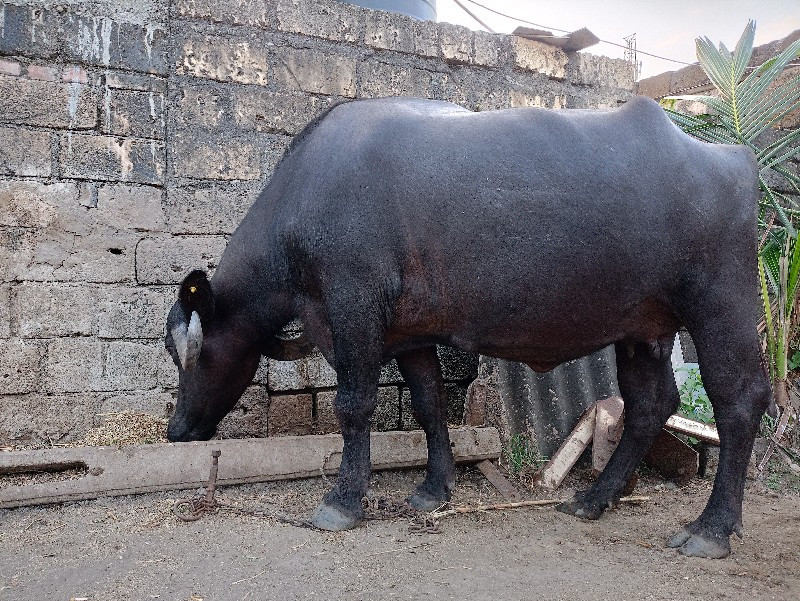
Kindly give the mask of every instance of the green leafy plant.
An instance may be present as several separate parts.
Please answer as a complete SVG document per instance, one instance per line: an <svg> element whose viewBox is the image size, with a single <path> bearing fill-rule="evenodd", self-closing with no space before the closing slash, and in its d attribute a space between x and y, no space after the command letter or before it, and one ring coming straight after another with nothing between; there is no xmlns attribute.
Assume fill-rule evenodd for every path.
<svg viewBox="0 0 800 601"><path fill-rule="evenodd" d="M705 423L714 423L713 409L708 396L703 386L702 379L698 368L694 367L684 367L677 370L687 372L687 377L684 383L680 386L679 393L681 402L678 412L685 417Z"/></svg>
<svg viewBox="0 0 800 601"><path fill-rule="evenodd" d="M777 403L784 411L787 421L791 410L788 391L789 352L798 292L798 274L800 270L800 246L794 242L797 236L795 223L800 215L800 178L788 168L787 162L800 154L800 128L781 135L773 142L761 144L762 137L787 115L800 108L800 76L790 77L780 83L776 82L788 63L800 55L800 40L791 43L783 52L752 69L748 67L752 56L755 24L750 20L733 52L721 44L717 47L707 38L697 38L697 54L700 65L717 91L715 95L684 95L665 99L663 105L671 119L686 132L701 140L714 143L748 145L754 152L760 168L759 179L761 193L759 219L760 230L759 261L764 317L761 329L765 337L770 373ZM699 115L684 114L674 109L680 100L699 102L709 111ZM778 190L771 182L783 182L788 193Z"/></svg>
<svg viewBox="0 0 800 601"><path fill-rule="evenodd" d="M789 370L795 370L800 368L800 351L795 351L789 359L788 364Z"/></svg>
<svg viewBox="0 0 800 601"><path fill-rule="evenodd" d="M795 195L800 195L800 178L786 167L786 162L800 153L800 130L790 131L773 142L763 146L759 146L759 138L781 120L800 107L800 77L794 77L771 88L788 63L800 55L800 40L793 42L782 53L747 72L753 49L756 24L750 20L733 52L720 43L718 48L706 37L696 40L697 55L700 65L716 89L718 95L686 95L667 98L663 104L670 118L686 132L706 142L747 145L754 151L760 168L761 206L761 226L773 233L775 225L794 236L796 232L791 218L800 215L798 200L775 189L767 183L771 174L776 175L786 182ZM699 102L709 109L709 113L690 115L673 110L679 100Z"/></svg>
<svg viewBox="0 0 800 601"><path fill-rule="evenodd" d="M525 432L512 435L507 444L503 450L503 454L509 471L512 475L519 475L527 472L536 470L548 460L541 455L537 446L530 433Z"/></svg>

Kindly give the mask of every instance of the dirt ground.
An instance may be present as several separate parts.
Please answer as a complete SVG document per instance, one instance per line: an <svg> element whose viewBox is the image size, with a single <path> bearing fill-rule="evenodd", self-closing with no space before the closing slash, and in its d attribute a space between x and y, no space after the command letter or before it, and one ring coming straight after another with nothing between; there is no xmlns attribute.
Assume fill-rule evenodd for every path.
<svg viewBox="0 0 800 601"><path fill-rule="evenodd" d="M688 559L662 546L667 537L700 512L712 487L709 480L700 478L681 490L655 477L641 479L635 494L652 497L642 505L624 505L595 522L583 521L548 508L475 513L440 518L440 534L410 534L408 518L373 520L350 532L323 533L225 509L188 524L170 513L174 500L194 496L190 491L111 498L53 506L0 511L0 601L65 601L84 598L93 601L149 600L180 601L332 599L579 600L598 600L800 599L800 494L772 492L761 484L749 484L744 506L745 541L734 539L732 556L723 560ZM299 481L228 487L219 494L225 503L303 517L311 511L329 485L318 478ZM375 496L401 501L423 474L417 470L374 474L371 487ZM495 502L501 500L476 469L460 469L455 503ZM573 487L587 484L578 474L555 496L566 497Z"/></svg>

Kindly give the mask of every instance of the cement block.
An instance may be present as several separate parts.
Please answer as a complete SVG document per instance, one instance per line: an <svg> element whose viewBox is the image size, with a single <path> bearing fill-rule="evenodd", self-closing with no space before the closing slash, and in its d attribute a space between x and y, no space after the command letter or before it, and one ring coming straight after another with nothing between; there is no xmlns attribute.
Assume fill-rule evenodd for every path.
<svg viewBox="0 0 800 601"><path fill-rule="evenodd" d="M400 406L400 430L419 430L421 427L413 415L411 404L411 397L409 389L405 387L401 389Z"/></svg>
<svg viewBox="0 0 800 601"><path fill-rule="evenodd" d="M312 433L312 394L299 394L297 395L274 395L270 396L268 415L268 436L291 435L306 435Z"/></svg>
<svg viewBox="0 0 800 601"><path fill-rule="evenodd" d="M196 131L188 131L175 135L172 151L172 167L174 176L187 178L219 180L241 180L246 181L260 179L262 175L261 166L261 149L247 139L234 138L227 134L214 134Z"/></svg>
<svg viewBox="0 0 800 601"><path fill-rule="evenodd" d="M267 27L271 24L271 20L274 10L272 2L266 3L262 0L176 0L174 9L177 15L186 18L208 20L214 22L221 22L262 27Z"/></svg>
<svg viewBox="0 0 800 601"><path fill-rule="evenodd" d="M27 282L13 288L12 304L17 326L17 335L23 338L45 338L63 336L87 336L92 334L95 326L97 309L97 288L91 285L76 285Z"/></svg>
<svg viewBox="0 0 800 601"><path fill-rule="evenodd" d="M92 427L95 416L99 409L99 398L95 395L56 395L31 394L7 396L0 395L0 444L17 444L22 443L44 445L74 441L80 438Z"/></svg>
<svg viewBox="0 0 800 601"><path fill-rule="evenodd" d="M49 132L29 130L17 127L0 127L0 175L15 176L29 176L48 177L52 174L51 163L51 143L52 137Z"/></svg>
<svg viewBox="0 0 800 601"><path fill-rule="evenodd" d="M75 233L86 234L91 230L91 226L86 224L86 207L81 204L81 190L76 183L43 184L38 182L26 180L0 180L0 225L9 227L32 228L49 228Z"/></svg>
<svg viewBox="0 0 800 601"><path fill-rule="evenodd" d="M64 56L68 60L85 64L109 67L138 72L164 75L168 71L169 35L166 29L153 22L142 24L127 22L120 22L108 17L78 16L64 22L63 26L57 34L61 36Z"/></svg>
<svg viewBox="0 0 800 601"><path fill-rule="evenodd" d="M463 385L450 383L445 385L445 395L447 406L447 420L448 424L461 424L463 420L465 399L467 387ZM401 430L415 430L421 427L413 415L411 404L411 396L408 388L403 388L401 396L400 411L402 420L401 425Z"/></svg>
<svg viewBox="0 0 800 601"><path fill-rule="evenodd" d="M247 131L267 132L294 135L300 132L316 115L330 105L325 99L304 94L293 94L275 93L264 89L252 87L241 87L233 91L233 111L236 124L241 128Z"/></svg>
<svg viewBox="0 0 800 601"><path fill-rule="evenodd" d="M445 385L445 395L447 399L447 424L458 425L463 423L465 402L467 393L467 385L449 383Z"/></svg>
<svg viewBox="0 0 800 601"><path fill-rule="evenodd" d="M167 313L175 300L175 291L170 289L124 286L106 286L99 289L96 309L98 325L98 337L108 339L122 339L126 338L163 340Z"/></svg>
<svg viewBox="0 0 800 601"><path fill-rule="evenodd" d="M165 154L164 143L160 141L110 136L68 133L62 135L59 157L60 169L64 177L98 180L123 181L151 184L162 184L164 179Z"/></svg>
<svg viewBox="0 0 800 601"><path fill-rule="evenodd" d="M400 399L398 387L393 386L389 387L378 387L376 407L371 418L371 430L376 431L398 430L399 424ZM333 407L336 391L322 391L315 394L316 403L315 408L314 433L318 434L340 432L339 425Z"/></svg>
<svg viewBox="0 0 800 601"><path fill-rule="evenodd" d="M570 81L577 84L598 87L611 87L624 89L629 91L633 90L634 82L633 66L628 62L621 59L611 59L607 57L578 52L571 55L568 68Z"/></svg>
<svg viewBox="0 0 800 601"><path fill-rule="evenodd" d="M96 340L88 338L59 338L50 342L47 347L47 354L44 373L44 390L49 393L71 393L108 390L104 386L104 345Z"/></svg>
<svg viewBox="0 0 800 601"><path fill-rule="evenodd" d="M98 98L97 90L91 86L74 83L43 81L19 77L0 76L0 122L29 125L52 128L88 129L96 127Z"/></svg>
<svg viewBox="0 0 800 601"><path fill-rule="evenodd" d="M2 4L3 26L2 30L3 34L0 38L0 54L4 55L25 56L46 59L53 57L62 49L63 44L59 37L52 34L58 31L59 20L53 11L44 10L40 7L19 5L6 2Z"/></svg>
<svg viewBox="0 0 800 601"><path fill-rule="evenodd" d="M365 11L350 4L333 0L277 0L276 9L277 24L280 31L305 35L311 37L318 37L342 42L355 43L361 40Z"/></svg>
<svg viewBox="0 0 800 601"><path fill-rule="evenodd" d="M252 88L230 86L203 82L199 85L188 82L181 87L177 101L177 111L174 112L176 128L183 131L199 128L206 132L222 132L228 121L231 101L230 96L240 90L248 91Z"/></svg>
<svg viewBox="0 0 800 601"><path fill-rule="evenodd" d="M167 222L167 229L174 234L232 234L264 186L259 182L253 185L234 182L229 184L212 184L204 186L185 186L170 188L164 206Z"/></svg>
<svg viewBox="0 0 800 601"><path fill-rule="evenodd" d="M390 64L377 60L368 60L359 64L359 78L360 82L359 97L365 98L393 96L428 97L430 93L432 76L431 72L409 66Z"/></svg>
<svg viewBox="0 0 800 601"><path fill-rule="evenodd" d="M105 363L103 375L102 390L145 390L154 388L157 384L158 365L160 358L160 345L156 343L147 344L119 341L109 342L105 349Z"/></svg>
<svg viewBox="0 0 800 601"><path fill-rule="evenodd" d="M162 345L159 345L159 354L160 360L158 364L157 373L158 386L165 389L174 390L178 388L179 382L178 369L171 356Z"/></svg>
<svg viewBox="0 0 800 601"><path fill-rule="evenodd" d="M109 134L148 138L163 139L165 134L165 98L163 94L152 91L141 92L137 91L119 90L109 88L104 97L104 103L101 124L101 132Z"/></svg>
<svg viewBox="0 0 800 601"><path fill-rule="evenodd" d="M192 237L171 237L149 238L141 241L136 250L137 282L141 284L178 284L193 269L201 268L207 270L213 270L221 257L227 240L222 236L194 236Z"/></svg>
<svg viewBox="0 0 800 601"><path fill-rule="evenodd" d="M115 413L130 411L148 414L158 418L164 418L168 416L169 407L175 403L172 393L156 390L151 391L129 392L115 392L96 395L100 400L98 413L102 414ZM100 419L96 418L95 425L99 425Z"/></svg>
<svg viewBox="0 0 800 601"><path fill-rule="evenodd" d="M506 49L507 37L502 35L490 33L482 31L473 31L473 38L474 50L470 63L495 68L500 67L503 63L506 57L508 51Z"/></svg>
<svg viewBox="0 0 800 601"><path fill-rule="evenodd" d="M336 394L336 390L317 392L314 396L314 409L313 434L328 434L340 432L340 428L334 411L333 404Z"/></svg>
<svg viewBox="0 0 800 601"><path fill-rule="evenodd" d="M555 47L516 36L511 37L512 54L515 68L525 71L537 72L553 79L563 80L566 76L565 68L568 61L566 53Z"/></svg>
<svg viewBox="0 0 800 601"><path fill-rule="evenodd" d="M400 389L393 386L391 387L379 387L378 391L376 408L373 414L371 422L374 430L383 431L396 430L400 428Z"/></svg>
<svg viewBox="0 0 800 601"><path fill-rule="evenodd" d="M0 339L11 337L11 312L10 305L11 287L8 285L0 285Z"/></svg>
<svg viewBox="0 0 800 601"><path fill-rule="evenodd" d="M232 82L265 86L268 82L268 69L270 62L270 52L264 45L242 41L237 41L215 36L203 36L186 39L183 43L176 73L225 82Z"/></svg>
<svg viewBox="0 0 800 601"><path fill-rule="evenodd" d="M296 361L278 361L272 360L268 361L268 390L275 391L302 390L308 388L319 388L336 386L337 381L335 372L317 349L310 356Z"/></svg>
<svg viewBox="0 0 800 601"><path fill-rule="evenodd" d="M446 63L457 64L468 64L473 54L473 31L466 27L447 23L439 23L441 57Z"/></svg>
<svg viewBox="0 0 800 601"><path fill-rule="evenodd" d="M379 378L379 384L402 384L403 382L402 376L399 370L396 360L393 359L382 366Z"/></svg>
<svg viewBox="0 0 800 601"><path fill-rule="evenodd" d="M439 57L438 34L438 27L436 23L429 21L420 21L407 16L380 11L370 11L366 14L365 37L365 44L370 47L417 55L425 57Z"/></svg>
<svg viewBox="0 0 800 601"><path fill-rule="evenodd" d="M87 236L49 230L0 230L0 281L21 280L106 283L132 281L135 271L134 259L136 244L140 238L123 232L107 233L93 233Z"/></svg>
<svg viewBox="0 0 800 601"><path fill-rule="evenodd" d="M509 84L507 76L499 71L466 66L453 68L451 72L442 76L439 85L436 98L456 103L471 110L490 110L509 107Z"/></svg>
<svg viewBox="0 0 800 601"><path fill-rule="evenodd" d="M312 93L350 97L354 97L356 92L355 85L356 59L311 49L276 48L275 52L276 56L275 75L276 83L279 89L294 91L298 90Z"/></svg>
<svg viewBox="0 0 800 601"><path fill-rule="evenodd" d="M105 86L114 90L132 90L144 92L154 92L158 94L165 94L167 90L167 78L159 76L115 71L114 71L107 71L105 74Z"/></svg>
<svg viewBox="0 0 800 601"><path fill-rule="evenodd" d="M97 282L118 282L132 279L134 275L134 249L140 238L137 234L115 229L97 222L91 208L91 194L84 185L62 183L54 184L12 180L0 183L0 224L11 226L11 230L0 228L0 281L21 280Z"/></svg>
<svg viewBox="0 0 800 601"><path fill-rule="evenodd" d="M446 381L471 381L477 377L478 365L478 355L445 346L437 346L437 352L442 370L443 379Z"/></svg>
<svg viewBox="0 0 800 601"><path fill-rule="evenodd" d="M215 438L227 439L236 438L250 438L266 436L267 432L266 426L269 403L269 397L266 390L262 387L256 386L250 386L245 392L231 411L223 418L218 427Z"/></svg>
<svg viewBox="0 0 800 601"><path fill-rule="evenodd" d="M91 212L96 223L120 230L151 231L163 231L166 224L166 218L161 206L162 190L151 186L123 184L107 184L97 187L97 207Z"/></svg>
<svg viewBox="0 0 800 601"><path fill-rule="evenodd" d="M0 394L19 394L37 391L40 386L43 347L40 343L15 339L1 339L0 344Z"/></svg>

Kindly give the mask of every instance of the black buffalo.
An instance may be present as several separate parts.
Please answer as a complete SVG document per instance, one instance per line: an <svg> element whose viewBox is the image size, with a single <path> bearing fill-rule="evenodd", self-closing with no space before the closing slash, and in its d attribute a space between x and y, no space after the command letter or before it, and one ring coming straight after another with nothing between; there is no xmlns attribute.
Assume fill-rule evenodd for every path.
<svg viewBox="0 0 800 601"><path fill-rule="evenodd" d="M618 448L597 482L560 509L593 520L614 503L655 436L680 403L668 356L672 339L681 326L687 327L696 345L704 382L714 409L722 446L714 488L704 512L668 542L685 554L720 558L730 552L729 535L741 531L741 509L746 469L760 418L771 397L756 328L759 311L756 258L758 173L753 154L744 147L710 145L693 140L674 126L655 102L637 97L615 111L518 109L474 113L449 103L411 99L379 99L340 104L310 124L292 143L270 181L232 237L211 282L198 270L186 278L168 318L166 344L179 368L179 399L167 433L171 441L208 439L253 378L261 356L290 360L316 345L338 374L335 409L345 441L339 477L313 516L315 526L336 531L358 524L370 472L369 428L382 363L394 357L411 391L413 412L426 433L429 455L426 478L409 499L415 507L428 510L449 499L455 479L436 344L526 363L540 372L615 343L619 385L625 401L625 430ZM294 318L302 319L309 342L286 343L277 334Z"/></svg>

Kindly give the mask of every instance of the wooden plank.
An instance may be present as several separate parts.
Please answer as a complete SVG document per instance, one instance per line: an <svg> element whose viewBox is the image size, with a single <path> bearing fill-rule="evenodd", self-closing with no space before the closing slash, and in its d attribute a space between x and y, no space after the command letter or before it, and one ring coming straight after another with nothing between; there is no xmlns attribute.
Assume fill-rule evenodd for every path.
<svg viewBox="0 0 800 601"><path fill-rule="evenodd" d="M689 419L676 414L671 416L665 425L666 429L672 430L698 439L719 446L720 442L716 426Z"/></svg>
<svg viewBox="0 0 800 601"><path fill-rule="evenodd" d="M517 501L521 500L521 496L517 490L513 485L499 470L490 460L483 460L477 464L477 467L486 478L502 495L508 501Z"/></svg>
<svg viewBox="0 0 800 601"><path fill-rule="evenodd" d="M593 438L595 428L596 412L596 406L593 405L583 413L573 430L553 456L540 472L536 479L538 485L551 490L559 486Z"/></svg>
<svg viewBox="0 0 800 601"><path fill-rule="evenodd" d="M617 396L600 400L596 404L597 410L595 427L592 445L592 465L594 476L599 475L605 468L620 440L624 425L623 419L624 405L622 398Z"/></svg>
<svg viewBox="0 0 800 601"><path fill-rule="evenodd" d="M340 434L158 444L124 447L77 447L0 453L0 508L54 503L111 496L203 487L207 482L212 450L220 450L218 481L219 486L245 483L309 477L337 473L343 444ZM371 458L373 471L424 466L428 458L424 431L376 432L371 434ZM495 428L458 427L449 431L456 463L471 463L499 457L501 448L498 432ZM86 471L81 477L21 485L4 485L2 476L30 472L58 472L76 465Z"/></svg>

